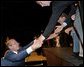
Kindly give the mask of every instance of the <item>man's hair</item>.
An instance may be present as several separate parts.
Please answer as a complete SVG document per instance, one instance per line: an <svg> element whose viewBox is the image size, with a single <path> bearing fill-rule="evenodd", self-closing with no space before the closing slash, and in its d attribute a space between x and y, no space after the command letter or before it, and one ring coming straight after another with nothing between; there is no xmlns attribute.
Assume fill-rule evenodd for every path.
<svg viewBox="0 0 84 67"><path fill-rule="evenodd" d="M15 39L10 39L5 42L6 46L8 46L10 42L14 40Z"/></svg>
<svg viewBox="0 0 84 67"><path fill-rule="evenodd" d="M11 41L17 41L13 38L11 38L7 36L6 40L5 41L6 46L8 46Z"/></svg>
<svg viewBox="0 0 84 67"><path fill-rule="evenodd" d="M6 41L5 39L5 44L8 45L7 43L10 39L7 35Z"/></svg>

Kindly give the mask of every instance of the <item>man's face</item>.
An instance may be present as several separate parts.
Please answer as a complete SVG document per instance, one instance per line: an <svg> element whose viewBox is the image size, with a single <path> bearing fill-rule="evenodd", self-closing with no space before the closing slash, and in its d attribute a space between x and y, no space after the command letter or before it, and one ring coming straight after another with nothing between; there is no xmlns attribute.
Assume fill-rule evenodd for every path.
<svg viewBox="0 0 84 67"><path fill-rule="evenodd" d="M46 6L50 6L50 3L53 1L37 1L35 2L43 7Z"/></svg>
<svg viewBox="0 0 84 67"><path fill-rule="evenodd" d="M14 39L10 39L7 43L9 45L7 45L10 50L17 51L20 47L19 48L19 43L15 40Z"/></svg>

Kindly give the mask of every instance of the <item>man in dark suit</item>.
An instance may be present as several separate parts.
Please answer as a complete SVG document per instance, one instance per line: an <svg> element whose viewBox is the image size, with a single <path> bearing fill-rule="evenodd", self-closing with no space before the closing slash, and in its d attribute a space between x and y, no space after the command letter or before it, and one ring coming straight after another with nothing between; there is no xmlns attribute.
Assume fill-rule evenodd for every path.
<svg viewBox="0 0 84 67"><path fill-rule="evenodd" d="M32 52L37 49L41 47L43 43L44 42L39 39L40 37L37 39L36 39L26 46L22 48L20 48L20 46L18 42L14 39L11 39L6 42L6 44L9 49L5 54L3 58L1 58L1 66L24 66L25 60L26 57ZM31 45L31 46L30 47L30 45Z"/></svg>

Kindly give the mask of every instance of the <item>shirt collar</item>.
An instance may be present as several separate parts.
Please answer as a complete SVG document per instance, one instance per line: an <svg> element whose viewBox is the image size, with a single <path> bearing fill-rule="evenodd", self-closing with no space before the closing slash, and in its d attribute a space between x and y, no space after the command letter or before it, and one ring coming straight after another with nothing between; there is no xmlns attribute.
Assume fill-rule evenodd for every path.
<svg viewBox="0 0 84 67"><path fill-rule="evenodd" d="M16 54L18 54L18 52L16 51L12 51Z"/></svg>

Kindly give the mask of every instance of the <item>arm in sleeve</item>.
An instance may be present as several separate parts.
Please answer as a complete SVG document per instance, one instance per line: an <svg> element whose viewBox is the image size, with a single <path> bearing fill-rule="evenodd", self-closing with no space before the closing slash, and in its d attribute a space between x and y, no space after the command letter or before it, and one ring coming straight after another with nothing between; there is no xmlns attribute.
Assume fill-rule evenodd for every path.
<svg viewBox="0 0 84 67"><path fill-rule="evenodd" d="M69 13L69 15L67 19L65 21L66 24L68 25L72 24L70 23L73 22L71 18L72 15L76 13L77 7L73 4L72 6L71 4L71 9Z"/></svg>
<svg viewBox="0 0 84 67"><path fill-rule="evenodd" d="M26 58L33 50L31 49L31 45L30 47L22 51L21 51L17 54L16 54L11 51L7 52L7 53L4 58L13 62L20 61Z"/></svg>
<svg viewBox="0 0 84 67"><path fill-rule="evenodd" d="M50 35L54 28L59 17L67 6L71 5L74 1L61 1L63 2L60 1L56 3L53 5L52 3L52 15L48 24L43 34L44 37L46 38ZM66 5L66 6L65 7L65 5Z"/></svg>

